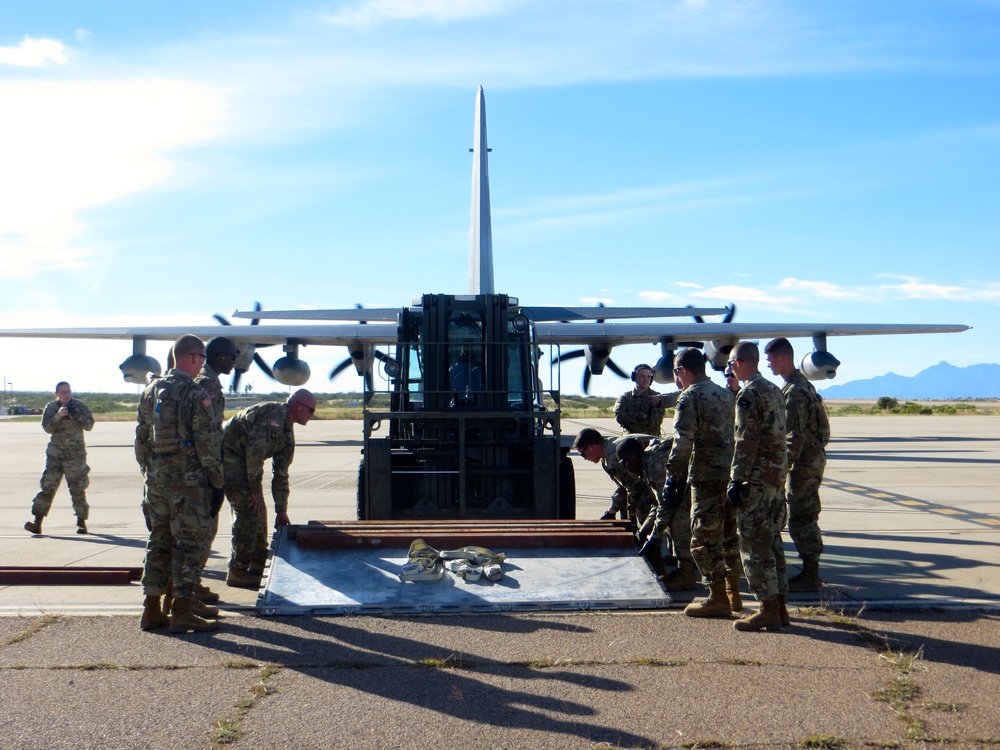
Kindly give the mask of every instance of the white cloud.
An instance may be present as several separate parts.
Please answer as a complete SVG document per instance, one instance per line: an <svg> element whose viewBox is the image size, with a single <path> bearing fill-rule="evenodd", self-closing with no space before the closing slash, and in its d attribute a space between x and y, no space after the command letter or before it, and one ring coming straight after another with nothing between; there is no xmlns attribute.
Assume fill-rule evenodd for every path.
<svg viewBox="0 0 1000 750"><path fill-rule="evenodd" d="M657 301L668 299L675 299L678 297L671 293L663 291L643 291L639 293L639 297L650 300Z"/></svg>
<svg viewBox="0 0 1000 750"><path fill-rule="evenodd" d="M516 7L524 4L524 0L366 0L355 5L325 16L325 20L334 25L353 26L370 26L382 21L430 21L437 24L503 14Z"/></svg>
<svg viewBox="0 0 1000 750"><path fill-rule="evenodd" d="M733 285L715 287L692 293L692 297L706 298L772 305L786 305L796 303L795 298L787 296L778 296L766 290Z"/></svg>
<svg viewBox="0 0 1000 750"><path fill-rule="evenodd" d="M0 248L5 258L19 260L3 264L0 276L21 277L51 266L76 267L89 255L86 249L73 246L73 237L81 228L80 213L86 208L107 203L149 188L167 179L175 169L167 154L173 149L203 141L216 134L225 113L220 93L206 87L174 80L134 80L59 83L41 82L0 83L0 164L5 165L0 175Z"/></svg>
<svg viewBox="0 0 1000 750"><path fill-rule="evenodd" d="M51 62L62 65L66 63L68 58L63 44L55 40L49 39L34 39L26 36L18 47L0 47L0 65L10 65L20 67L39 67Z"/></svg>
<svg viewBox="0 0 1000 750"><path fill-rule="evenodd" d="M790 278L780 281L779 288L794 291L801 291L813 296L837 299L858 298L862 294L857 290L849 290L828 282L802 280Z"/></svg>

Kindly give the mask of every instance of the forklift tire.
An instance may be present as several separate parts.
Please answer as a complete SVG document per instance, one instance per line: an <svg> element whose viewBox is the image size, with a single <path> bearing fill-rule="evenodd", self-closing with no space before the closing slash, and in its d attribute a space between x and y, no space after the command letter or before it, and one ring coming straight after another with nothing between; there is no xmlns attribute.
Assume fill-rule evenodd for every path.
<svg viewBox="0 0 1000 750"><path fill-rule="evenodd" d="M575 475L572 461L568 454L561 457L559 467L559 482L558 517L562 520L574 520L576 516L576 494Z"/></svg>
<svg viewBox="0 0 1000 750"><path fill-rule="evenodd" d="M359 461L357 489L357 516L358 520L368 520L366 496L366 481L365 462L363 458Z"/></svg>

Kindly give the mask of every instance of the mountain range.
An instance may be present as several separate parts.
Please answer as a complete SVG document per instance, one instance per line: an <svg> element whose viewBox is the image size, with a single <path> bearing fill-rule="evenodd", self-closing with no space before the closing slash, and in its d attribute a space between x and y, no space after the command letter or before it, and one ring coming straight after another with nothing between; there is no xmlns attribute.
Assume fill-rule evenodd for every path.
<svg viewBox="0 0 1000 750"><path fill-rule="evenodd" d="M855 381L826 388L820 391L824 399L875 399L885 396L901 399L955 399L1000 398L1000 364L980 364L963 367L957 367L943 361L910 377L905 377L892 373L868 379Z"/></svg>

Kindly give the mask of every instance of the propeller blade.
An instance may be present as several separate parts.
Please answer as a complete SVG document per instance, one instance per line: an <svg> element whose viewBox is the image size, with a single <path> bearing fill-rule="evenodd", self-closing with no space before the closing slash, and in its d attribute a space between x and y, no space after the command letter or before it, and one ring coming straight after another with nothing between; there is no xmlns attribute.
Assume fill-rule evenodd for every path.
<svg viewBox="0 0 1000 750"><path fill-rule="evenodd" d="M584 395L589 395L589 386L591 375L591 371L589 366L586 366L584 370L583 377L583 391Z"/></svg>
<svg viewBox="0 0 1000 750"><path fill-rule="evenodd" d="M224 326L228 326L232 325L227 319L220 314L213 314L213 318L219 323Z"/></svg>
<svg viewBox="0 0 1000 750"><path fill-rule="evenodd" d="M269 378L274 379L274 375L271 369L259 354L255 353L254 357L254 361Z"/></svg>
<svg viewBox="0 0 1000 750"><path fill-rule="evenodd" d="M371 400L374 395L374 385L372 372L370 370L365 373L365 384L364 403L367 405Z"/></svg>
<svg viewBox="0 0 1000 750"><path fill-rule="evenodd" d="M553 364L560 362L575 359L586 355L583 349L574 350L558 356L553 359Z"/></svg>
<svg viewBox="0 0 1000 750"><path fill-rule="evenodd" d="M261 303L255 301L254 306L254 312L260 312L262 308ZM250 324L252 326L259 325L260 318L252 318Z"/></svg>
<svg viewBox="0 0 1000 750"><path fill-rule="evenodd" d="M617 375L623 378L630 378L630 373L626 372L610 359L609 358L605 365L613 372Z"/></svg>
<svg viewBox="0 0 1000 750"><path fill-rule="evenodd" d="M331 381L338 375L353 364L353 360L349 357L341 362L331 370L328 376Z"/></svg>

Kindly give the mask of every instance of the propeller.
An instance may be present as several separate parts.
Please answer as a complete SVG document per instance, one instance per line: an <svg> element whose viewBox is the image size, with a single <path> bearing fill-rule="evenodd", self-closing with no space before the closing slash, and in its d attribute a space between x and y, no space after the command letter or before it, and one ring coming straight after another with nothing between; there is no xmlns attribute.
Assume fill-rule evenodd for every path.
<svg viewBox="0 0 1000 750"><path fill-rule="evenodd" d="M256 351L257 346L269 346L269 344L262 344L246 343L243 348L247 351L242 352L235 366L231 386L231 392L237 392L241 377L249 368L251 362L256 363L269 378L276 379L271 368ZM217 322L224 326L232 325L230 321L220 314L216 313L212 316ZM260 318L251 318L250 326L259 325ZM263 308L259 302L254 302L254 311L258 312ZM252 360L250 355L252 352Z"/></svg>
<svg viewBox="0 0 1000 750"><path fill-rule="evenodd" d="M706 359L715 371L723 371L725 367L725 361L728 357L729 353L739 340L738 337L726 337L707 341L703 343L692 344L700 347L704 347ZM725 324L732 322L736 311L735 304L731 303L727 308L726 314L721 322ZM695 315L694 320L699 323L705 323L701 316ZM680 345L692 345L682 343Z"/></svg>
<svg viewBox="0 0 1000 750"><path fill-rule="evenodd" d="M592 346L588 357L587 350L581 349L568 352L553 359L553 364L586 356L588 360L583 373L582 388L585 395L589 393L590 378L594 374L601 374L606 367L620 377L628 379L631 375L610 359L611 347L597 348ZM603 302L598 302L596 307L601 308L605 306ZM597 363L597 367L592 370L591 362ZM604 319L597 319L596 323L603 323Z"/></svg>
<svg viewBox="0 0 1000 750"><path fill-rule="evenodd" d="M366 361L373 357L379 361L385 363L394 361L390 356L378 350L363 347L359 349L349 349L349 357L339 363L331 369L327 379L331 381L342 372L353 365L358 372L363 375L365 384L364 400L365 404L369 403L374 394L373 367ZM359 310L365 309L361 303L356 303L355 308ZM366 320L358 320L360 325L368 324ZM367 351L371 351L370 356Z"/></svg>

